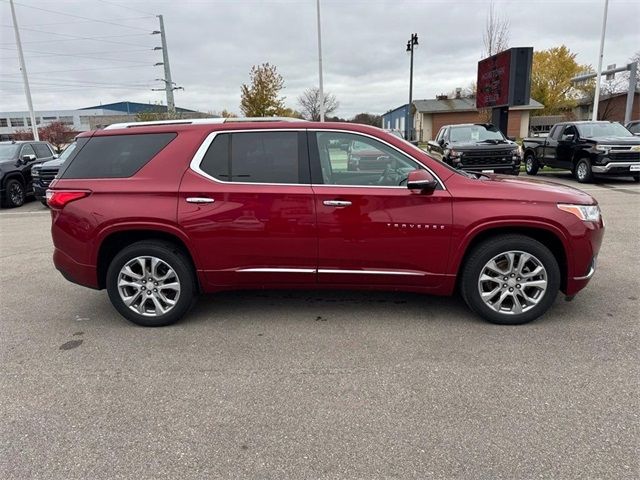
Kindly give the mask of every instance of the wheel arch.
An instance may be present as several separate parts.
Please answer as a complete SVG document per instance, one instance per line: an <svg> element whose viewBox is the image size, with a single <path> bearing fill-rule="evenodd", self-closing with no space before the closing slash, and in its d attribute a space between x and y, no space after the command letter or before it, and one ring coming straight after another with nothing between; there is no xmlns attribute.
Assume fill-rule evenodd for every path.
<svg viewBox="0 0 640 480"><path fill-rule="evenodd" d="M2 188L4 189L9 181L13 179L19 180L23 186L24 187L26 188L26 180L24 176L21 172L15 171L5 175L2 179Z"/></svg>
<svg viewBox="0 0 640 480"><path fill-rule="evenodd" d="M164 241L172 244L184 254L188 259L193 269L197 289L200 290L201 281L198 276L195 259L186 243L179 235L164 230L151 228L149 229L124 229L112 231L104 236L97 251L96 267L98 284L98 288L103 289L106 285L106 276L109 265L117 253L126 247L139 241L152 240Z"/></svg>
<svg viewBox="0 0 640 480"><path fill-rule="evenodd" d="M470 255L477 245L490 238L497 236L501 236L511 234L518 234L532 238L538 241L547 247L552 253L556 259L561 273L561 281L560 288L563 292L566 287L569 274L569 257L567 253L567 247L561 234L551 227L536 225L523 225L511 226L504 225L500 226L490 226L480 229L468 237L462 247L463 254L459 257L456 265L454 265L456 274L456 282L458 288L461 277L461 274Z"/></svg>

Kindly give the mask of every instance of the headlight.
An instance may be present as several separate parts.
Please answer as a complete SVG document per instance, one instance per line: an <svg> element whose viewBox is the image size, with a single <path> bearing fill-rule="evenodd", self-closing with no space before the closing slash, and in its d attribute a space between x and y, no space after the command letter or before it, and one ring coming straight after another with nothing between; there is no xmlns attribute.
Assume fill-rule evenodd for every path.
<svg viewBox="0 0 640 480"><path fill-rule="evenodd" d="M522 147L518 146L518 147L513 150L512 149L511 155L513 156L517 156L522 157Z"/></svg>
<svg viewBox="0 0 640 480"><path fill-rule="evenodd" d="M452 148L449 152L449 156L452 158L457 158L462 156L463 154L463 152L457 151L453 149Z"/></svg>
<svg viewBox="0 0 640 480"><path fill-rule="evenodd" d="M561 210L565 211L574 215L584 221L593 222L599 222L601 215L600 209L598 205L580 205L562 204L558 204L557 207Z"/></svg>
<svg viewBox="0 0 640 480"><path fill-rule="evenodd" d="M596 151L602 152L606 154L611 150L611 146L603 145L596 145L595 147Z"/></svg>

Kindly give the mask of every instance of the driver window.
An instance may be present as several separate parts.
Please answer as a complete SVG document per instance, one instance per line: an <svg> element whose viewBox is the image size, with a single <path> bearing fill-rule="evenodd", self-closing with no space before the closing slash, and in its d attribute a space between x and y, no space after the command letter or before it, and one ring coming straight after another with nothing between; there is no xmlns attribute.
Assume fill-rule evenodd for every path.
<svg viewBox="0 0 640 480"><path fill-rule="evenodd" d="M372 138L360 135L337 132L316 132L319 158L324 184L355 186L401 186L405 185L408 173L413 170L420 169L419 165L408 157L383 143Z"/></svg>
<svg viewBox="0 0 640 480"><path fill-rule="evenodd" d="M21 159L25 157L24 156L28 155L32 155L35 156L35 152L33 148L30 144L25 144L22 148L20 156Z"/></svg>
<svg viewBox="0 0 640 480"><path fill-rule="evenodd" d="M573 139L577 138L577 131L575 127L576 126L571 125L566 127L565 128L561 139L564 140L568 140L569 135L573 135Z"/></svg>

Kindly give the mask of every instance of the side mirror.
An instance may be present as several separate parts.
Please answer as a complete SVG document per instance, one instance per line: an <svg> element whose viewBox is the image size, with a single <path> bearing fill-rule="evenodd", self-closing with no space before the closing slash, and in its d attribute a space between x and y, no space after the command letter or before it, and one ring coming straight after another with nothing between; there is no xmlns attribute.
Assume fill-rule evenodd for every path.
<svg viewBox="0 0 640 480"><path fill-rule="evenodd" d="M437 149L440 148L440 144L439 143L432 140L430 141L428 141L427 144L428 150L435 148Z"/></svg>
<svg viewBox="0 0 640 480"><path fill-rule="evenodd" d="M24 155L22 158L23 163L26 164L32 161L36 160L36 156L32 154L26 154L28 155Z"/></svg>
<svg viewBox="0 0 640 480"><path fill-rule="evenodd" d="M569 134L567 135L563 135L561 139L563 141L569 142L573 142L575 138L575 135L573 134Z"/></svg>
<svg viewBox="0 0 640 480"><path fill-rule="evenodd" d="M412 190L431 191L435 189L438 184L436 180L428 171L424 170L414 170L409 173L407 179L407 187Z"/></svg>
<svg viewBox="0 0 640 480"><path fill-rule="evenodd" d="M445 144L445 140L446 139L442 138L438 141L438 143L440 146L444 146Z"/></svg>

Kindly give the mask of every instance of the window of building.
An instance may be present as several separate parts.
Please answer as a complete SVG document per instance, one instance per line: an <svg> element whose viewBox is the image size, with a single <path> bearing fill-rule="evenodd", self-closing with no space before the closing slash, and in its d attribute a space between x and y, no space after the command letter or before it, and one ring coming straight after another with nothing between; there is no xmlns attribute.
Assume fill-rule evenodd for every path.
<svg viewBox="0 0 640 480"><path fill-rule="evenodd" d="M0 118L0 127L8 127L8 119L6 118Z"/></svg>
<svg viewBox="0 0 640 480"><path fill-rule="evenodd" d="M215 138L201 162L200 167L204 172L219 180L235 182L293 184L300 183L299 132L245 132L243 133L219 134Z"/></svg>
<svg viewBox="0 0 640 480"><path fill-rule="evenodd" d="M23 118L10 118L10 122L12 127L24 127L25 125L25 119Z"/></svg>
<svg viewBox="0 0 640 480"><path fill-rule="evenodd" d="M63 116L59 118L59 121L66 125L73 125L74 123L74 118L71 116Z"/></svg>

